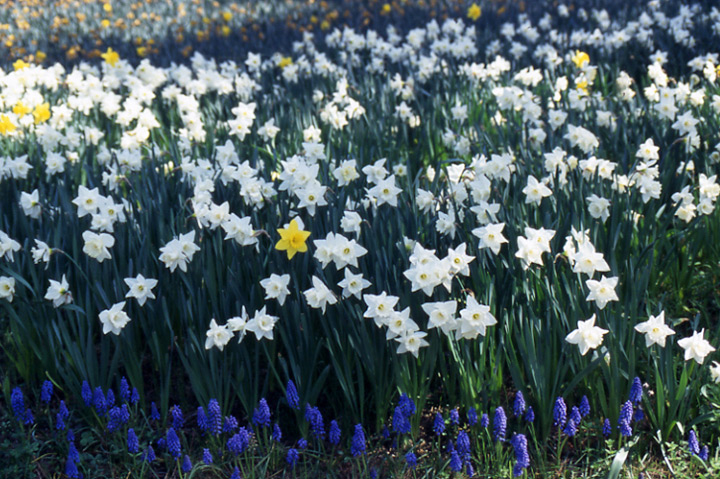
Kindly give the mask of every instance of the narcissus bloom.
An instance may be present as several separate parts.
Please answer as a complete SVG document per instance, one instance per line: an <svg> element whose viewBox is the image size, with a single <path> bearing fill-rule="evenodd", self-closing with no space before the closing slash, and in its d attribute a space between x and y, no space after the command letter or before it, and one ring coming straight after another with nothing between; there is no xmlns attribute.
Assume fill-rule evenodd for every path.
<svg viewBox="0 0 720 479"><path fill-rule="evenodd" d="M233 336L232 332L228 329L228 325L219 326L214 318L212 319L208 330L206 334L207 338L206 337L205 349L208 350L215 346L222 351Z"/></svg>
<svg viewBox="0 0 720 479"><path fill-rule="evenodd" d="M129 298L133 297L137 299L139 305L143 306L147 299L154 299L156 298L152 291L152 289L157 285L158 280L150 278L145 278L142 274L138 274L136 278L125 278L124 281L130 289L125 297Z"/></svg>
<svg viewBox="0 0 720 479"><path fill-rule="evenodd" d="M481 15L481 8L475 3L473 3L469 8L467 14L467 18L473 21L476 21Z"/></svg>
<svg viewBox="0 0 720 479"><path fill-rule="evenodd" d="M100 55L105 60L105 62L111 66L115 66L115 65L120 59L119 54L112 49L113 48L108 48L106 52Z"/></svg>
<svg viewBox="0 0 720 479"><path fill-rule="evenodd" d="M34 118L34 122L36 125L44 122L50 119L51 114L50 113L49 104L50 103L46 102L36 106L32 113Z"/></svg>
<svg viewBox="0 0 720 479"><path fill-rule="evenodd" d="M111 259L111 255L108 249L114 245L115 241L113 237L106 233L97 234L90 231L86 231L82 234L85 243L82 251L99 262L102 262L106 259Z"/></svg>
<svg viewBox="0 0 720 479"><path fill-rule="evenodd" d="M0 115L0 134L4 134L11 133L16 130L16 126L8 116L3 114L4 115Z"/></svg>
<svg viewBox="0 0 720 479"><path fill-rule="evenodd" d="M600 281L590 279L586 280L586 285L590 291L589 295L586 297L587 301L595 301L595 302L599 309L603 309L609 301L618 301L619 299L615 291L619 277L611 277L609 278L603 275Z"/></svg>
<svg viewBox="0 0 720 479"><path fill-rule="evenodd" d="M130 321L129 315L122 310L125 306L125 302L115 303L109 310L104 310L99 314L99 318L103 326L103 334L110 332L116 335L119 335L121 331Z"/></svg>
<svg viewBox="0 0 720 479"><path fill-rule="evenodd" d="M586 64L590 62L589 56L587 53L577 50L579 51L576 51L572 58L573 63L577 66L575 67L581 68Z"/></svg>
<svg viewBox="0 0 720 479"><path fill-rule="evenodd" d="M566 336L566 341L572 344L576 344L579 346L581 355L585 355L590 349L594 349L601 345L603 340L603 335L609 331L595 326L596 315L594 315L586 321L578 321L578 328Z"/></svg>
<svg viewBox="0 0 720 479"><path fill-rule="evenodd" d="M6 299L10 302L12 302L14 297L15 291L15 279L11 277L0 276L0 299Z"/></svg>
<svg viewBox="0 0 720 479"><path fill-rule="evenodd" d="M667 336L676 334L670 327L665 324L665 314L663 310L659 315L649 317L648 321L636 325L634 329L640 333L645 334L646 348L656 344L664 348L665 346Z"/></svg>
<svg viewBox="0 0 720 479"><path fill-rule="evenodd" d="M301 230L297 220L293 219L290 223L288 228L284 229L277 229L277 230L281 237L275 246L276 249L282 251L287 251L288 259L291 259L298 252L306 252L308 248L306 242L307 238L310 236L310 232Z"/></svg>
<svg viewBox="0 0 720 479"><path fill-rule="evenodd" d="M690 337L679 340L677 344L685 350L685 354L684 358L686 361L693 359L699 364L703 363L706 356L717 349L711 346L709 342L703 338L704 332L704 328L700 331L695 333Z"/></svg>

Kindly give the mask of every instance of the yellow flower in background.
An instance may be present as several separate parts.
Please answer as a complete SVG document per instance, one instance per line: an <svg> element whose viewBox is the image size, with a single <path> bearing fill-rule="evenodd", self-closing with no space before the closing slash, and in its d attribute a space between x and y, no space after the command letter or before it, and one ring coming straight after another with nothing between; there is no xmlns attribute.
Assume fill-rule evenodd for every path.
<svg viewBox="0 0 720 479"><path fill-rule="evenodd" d="M19 59L13 63L14 70L16 71L21 70L30 66L28 63L21 59Z"/></svg>
<svg viewBox="0 0 720 479"><path fill-rule="evenodd" d="M37 51L35 55L36 61L39 62L43 62L47 57L47 56L44 52L40 51Z"/></svg>
<svg viewBox="0 0 720 479"><path fill-rule="evenodd" d="M34 121L36 125L42 123L46 121L50 118L50 114L49 103L45 102L35 107L34 111L32 113L34 117Z"/></svg>
<svg viewBox="0 0 720 479"><path fill-rule="evenodd" d="M137 54L141 57L146 57L148 53L148 51L147 47L143 46L140 46L136 48L136 50Z"/></svg>
<svg viewBox="0 0 720 479"><path fill-rule="evenodd" d="M475 3L473 3L469 8L467 14L467 18L468 18L473 21L475 21L480 17L482 12L480 7Z"/></svg>
<svg viewBox="0 0 720 479"><path fill-rule="evenodd" d="M16 127L12 121L8 116L3 114L4 115L0 115L0 134L5 135L12 132L16 130Z"/></svg>
<svg viewBox="0 0 720 479"><path fill-rule="evenodd" d="M588 54L584 52L577 50L576 51L572 58L573 63L575 64L577 68L581 68L586 64L590 62L590 59Z"/></svg>
<svg viewBox="0 0 720 479"><path fill-rule="evenodd" d="M104 19L101 21L101 25L103 28L107 28L109 27L111 23L110 20L106 19Z"/></svg>
<svg viewBox="0 0 720 479"><path fill-rule="evenodd" d="M288 56L289 57L283 57L278 64L278 65L280 68L284 68L287 66L291 65L293 62L292 58Z"/></svg>
<svg viewBox="0 0 720 479"><path fill-rule="evenodd" d="M222 13L222 17L225 22L230 22L233 16L231 12L227 11L226 11Z"/></svg>
<svg viewBox="0 0 720 479"><path fill-rule="evenodd" d="M111 66L115 66L115 65L120 59L119 54L112 49L113 48L108 47L107 51L103 54L101 56L105 61L105 62Z"/></svg>
<svg viewBox="0 0 720 479"><path fill-rule="evenodd" d="M13 108L12 111L19 117L21 117L31 112L32 111L30 107L25 106L22 102L18 102Z"/></svg>
<svg viewBox="0 0 720 479"><path fill-rule="evenodd" d="M391 6L389 3L385 3L382 8L381 13L382 14L389 14L391 11Z"/></svg>
<svg viewBox="0 0 720 479"><path fill-rule="evenodd" d="M282 238L275 244L275 249L282 251L287 251L288 259L291 259L298 252L304 253L308 250L306 242L311 232L300 230L298 223L294 218L290 223L288 229L276 229Z"/></svg>
<svg viewBox="0 0 720 479"><path fill-rule="evenodd" d="M103 6L103 10L108 13L111 13L113 9L112 10L112 5L109 3L105 3Z"/></svg>

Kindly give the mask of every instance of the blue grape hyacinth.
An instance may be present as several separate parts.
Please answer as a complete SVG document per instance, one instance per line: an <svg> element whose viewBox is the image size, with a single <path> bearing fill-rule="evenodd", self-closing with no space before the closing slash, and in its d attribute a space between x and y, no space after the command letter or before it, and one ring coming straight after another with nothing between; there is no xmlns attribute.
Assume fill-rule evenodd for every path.
<svg viewBox="0 0 720 479"><path fill-rule="evenodd" d="M442 435L445 430L445 423L442 414L439 412L437 412L434 419L433 426L433 430L435 435L437 436Z"/></svg>
<svg viewBox="0 0 720 479"><path fill-rule="evenodd" d="M228 450L236 456L244 452L248 448L250 441L250 435L245 427L241 427L238 432L229 439L228 438L227 444Z"/></svg>
<svg viewBox="0 0 720 479"><path fill-rule="evenodd" d="M136 454L139 450L139 441L135 432L133 428L129 428L127 434L127 445L128 451L132 454Z"/></svg>
<svg viewBox="0 0 720 479"><path fill-rule="evenodd" d="M129 385L126 378L122 377L120 381L119 394L122 400L126 402L130 402L130 390Z"/></svg>
<svg viewBox="0 0 720 479"><path fill-rule="evenodd" d="M40 398L43 403L48 404L50 401L53 394L53 384L50 380L45 380L42 385Z"/></svg>
<svg viewBox="0 0 720 479"><path fill-rule="evenodd" d="M455 408L450 411L449 419L452 426L458 426L460 422L460 418L458 409L456 408Z"/></svg>
<svg viewBox="0 0 720 479"><path fill-rule="evenodd" d="M215 436L219 435L221 433L222 429L223 418L221 409L218 400L213 398L209 400L208 407L208 420L210 427L210 433ZM269 408L268 411L269 414Z"/></svg>
<svg viewBox="0 0 720 479"><path fill-rule="evenodd" d="M24 396L20 387L15 387L11 393L11 405L13 413L18 421L24 421L25 413Z"/></svg>
<svg viewBox="0 0 720 479"><path fill-rule="evenodd" d="M407 464L410 469L415 469L417 466L417 458L415 454L411 451L405 455L405 459Z"/></svg>
<svg viewBox="0 0 720 479"><path fill-rule="evenodd" d="M292 380L289 380L286 387L286 398L288 402L289 407L296 410L300 409L298 392L294 383Z"/></svg>
<svg viewBox="0 0 720 479"><path fill-rule="evenodd" d="M699 455L700 451L700 447L698 439L696 434L694 430L690 430L689 434L688 443L689 452L694 455Z"/></svg>
<svg viewBox="0 0 720 479"><path fill-rule="evenodd" d="M586 395L583 395L579 407L579 411L582 417L583 418L589 415L591 411L589 401Z"/></svg>
<svg viewBox="0 0 720 479"><path fill-rule="evenodd" d="M642 399L643 390L641 381L639 377L635 377L632 384L629 396L629 400L634 404L639 403Z"/></svg>
<svg viewBox="0 0 720 479"><path fill-rule="evenodd" d="M289 466L291 470L295 467L299 458L299 454L296 448L290 448L287 453L286 457L286 461Z"/></svg>
<svg viewBox="0 0 720 479"><path fill-rule="evenodd" d="M529 406L526 411L524 417L525 421L531 423L533 423L535 419L535 415L532 406Z"/></svg>
<svg viewBox="0 0 720 479"><path fill-rule="evenodd" d="M280 442L282 438L282 432L280 427L278 423L274 423L273 430L271 436L272 440L276 442Z"/></svg>
<svg viewBox="0 0 720 479"><path fill-rule="evenodd" d="M481 417L480 423L481 427L486 428L489 426L489 416L485 413L483 413Z"/></svg>
<svg viewBox="0 0 720 479"><path fill-rule="evenodd" d="M504 409L501 407L496 408L493 423L493 437L495 441L504 441L507 427L507 418Z"/></svg>
<svg viewBox="0 0 720 479"><path fill-rule="evenodd" d="M338 445L340 441L341 437L341 431L338 424L336 420L331 420L329 428L329 440L332 445Z"/></svg>
<svg viewBox="0 0 720 479"><path fill-rule="evenodd" d="M603 421L602 433L605 438L609 438L612 432L612 427L609 419L607 418Z"/></svg>
<svg viewBox="0 0 720 479"><path fill-rule="evenodd" d="M404 413L408 418L413 415L416 411L416 407L413 401L406 393L402 393L399 400L398 404Z"/></svg>
<svg viewBox="0 0 720 479"><path fill-rule="evenodd" d="M517 477L521 476L523 472L530 464L528 449L528 445L526 436L522 434L514 435L510 441L513 447L516 460L513 470L513 475Z"/></svg>
<svg viewBox="0 0 720 479"><path fill-rule="evenodd" d="M632 402L628 400L628 401L623 404L620 414L618 422L618 426L620 430L621 436L628 437L632 435L631 423L633 415L633 407Z"/></svg>
<svg viewBox="0 0 720 479"><path fill-rule="evenodd" d="M81 396L86 406L89 407L92 403L93 393L91 388L89 384L85 379L82 384L81 391Z"/></svg>
<svg viewBox="0 0 720 479"><path fill-rule="evenodd" d="M563 427L563 431L567 436L572 437L576 435L577 431L577 426L574 419L570 417L566 422L565 426Z"/></svg>
<svg viewBox="0 0 720 479"><path fill-rule="evenodd" d="M170 427L166 434L166 444L168 452L177 460L181 455L181 447L180 440L174 428Z"/></svg>
<svg viewBox="0 0 720 479"><path fill-rule="evenodd" d="M182 471L185 473L190 473L193 467L189 456L185 454L182 465Z"/></svg>
<svg viewBox="0 0 720 479"><path fill-rule="evenodd" d="M474 407L470 407L468 410L467 415L468 423L471 427L476 425L478 421L478 417L476 409Z"/></svg>
<svg viewBox="0 0 720 479"><path fill-rule="evenodd" d="M523 395L521 391L518 391L515 397L513 405L513 413L515 417L521 417L526 409L526 403Z"/></svg>
<svg viewBox="0 0 720 479"><path fill-rule="evenodd" d="M151 402L150 413L150 417L151 421L155 422L160 420L161 416L155 402Z"/></svg>
<svg viewBox="0 0 720 479"><path fill-rule="evenodd" d="M196 419L197 421L197 425L203 435L210 429L210 423L206 414L205 410L203 406L199 406L197 409Z"/></svg>
<svg viewBox="0 0 720 479"><path fill-rule="evenodd" d="M66 426L65 421L69 416L69 412L66 405L64 400L61 399L59 409L56 415L56 426L55 426L57 430L64 430Z"/></svg>
<svg viewBox="0 0 720 479"><path fill-rule="evenodd" d="M366 449L366 441L364 432L362 424L357 424L354 429L351 446L351 452L354 457L364 454Z"/></svg>
<svg viewBox="0 0 720 479"><path fill-rule="evenodd" d="M462 430L458 434L456 442L456 449L463 459L469 458L471 451L471 446L469 437L466 431Z"/></svg>
<svg viewBox="0 0 720 479"><path fill-rule="evenodd" d="M704 461L708 461L709 457L709 448L707 445L703 445L698 455L700 459Z"/></svg>
<svg viewBox="0 0 720 479"><path fill-rule="evenodd" d="M554 424L559 427L563 427L567 419L567 407L565 402L562 397L558 397L555 402L553 410L553 416Z"/></svg>
<svg viewBox="0 0 720 479"><path fill-rule="evenodd" d="M320 411L318 407L311 407L308 403L306 406L305 417L306 421L310 424L310 428L313 435L316 439L320 440L324 440L325 436L324 420Z"/></svg>
<svg viewBox="0 0 720 479"><path fill-rule="evenodd" d="M181 409L178 405L174 405L170 410L172 421L172 426L174 429L181 430L184 424L184 419L183 414Z"/></svg>
<svg viewBox="0 0 720 479"><path fill-rule="evenodd" d="M456 450L452 450L450 454L451 454L450 463L450 469L454 472L461 472L463 468L463 462L460 457L460 456Z"/></svg>
<svg viewBox="0 0 720 479"><path fill-rule="evenodd" d="M405 434L410 433L411 429L411 425L402 407L401 406L397 406L394 411L392 419L392 425L393 431L401 434Z"/></svg>

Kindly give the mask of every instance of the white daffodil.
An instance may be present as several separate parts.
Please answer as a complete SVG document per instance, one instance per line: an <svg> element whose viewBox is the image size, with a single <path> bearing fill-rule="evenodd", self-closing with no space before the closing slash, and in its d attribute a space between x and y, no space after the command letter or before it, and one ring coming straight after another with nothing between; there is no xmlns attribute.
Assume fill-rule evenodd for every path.
<svg viewBox="0 0 720 479"><path fill-rule="evenodd" d="M208 350L215 346L222 351L229 342L233 335L231 331L229 331L227 325L220 326L217 324L215 319L212 319L206 335L205 349Z"/></svg>
<svg viewBox="0 0 720 479"><path fill-rule="evenodd" d="M693 359L699 364L703 364L705 357L717 349L712 347L708 341L703 338L704 333L704 329L700 330L702 331L696 332L690 337L679 340L677 344L685 350L684 359L687 361Z"/></svg>
<svg viewBox="0 0 720 479"><path fill-rule="evenodd" d="M157 284L158 280L150 278L145 278L142 274L138 274L135 278L125 278L124 281L130 289L125 297L128 298L134 297L140 306L143 306L148 299L154 299L156 298L152 290Z"/></svg>
<svg viewBox="0 0 720 479"><path fill-rule="evenodd" d="M676 334L670 327L665 324L665 313L663 310L659 315L655 316L651 315L647 321L637 324L634 329L640 333L645 334L646 347L650 347L654 344L657 344L662 347L665 347L667 336Z"/></svg>
<svg viewBox="0 0 720 479"><path fill-rule="evenodd" d="M119 335L122 329L130 322L130 318L123 310L125 302L115 303L109 310L104 310L99 314L99 318L103 326L103 334L110 332L116 335Z"/></svg>
<svg viewBox="0 0 720 479"><path fill-rule="evenodd" d="M592 315L592 317L585 321L578 321L578 328L566 336L566 341L572 344L577 344L580 349L581 355L585 355L590 349L594 349L598 347L602 344L603 336L609 331L596 326L595 325L596 315Z"/></svg>

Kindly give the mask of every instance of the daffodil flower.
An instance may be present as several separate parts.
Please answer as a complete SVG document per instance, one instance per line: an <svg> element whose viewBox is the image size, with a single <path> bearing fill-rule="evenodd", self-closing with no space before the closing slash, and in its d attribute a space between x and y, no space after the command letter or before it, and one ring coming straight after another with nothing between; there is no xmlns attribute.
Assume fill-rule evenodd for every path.
<svg viewBox="0 0 720 479"><path fill-rule="evenodd" d="M307 249L306 239L310 236L310 232L301 230L298 224L297 220L293 219L290 223L288 229L276 229L282 238L275 244L275 249L282 251L287 251L288 259L292 259L297 252L305 253Z"/></svg>

